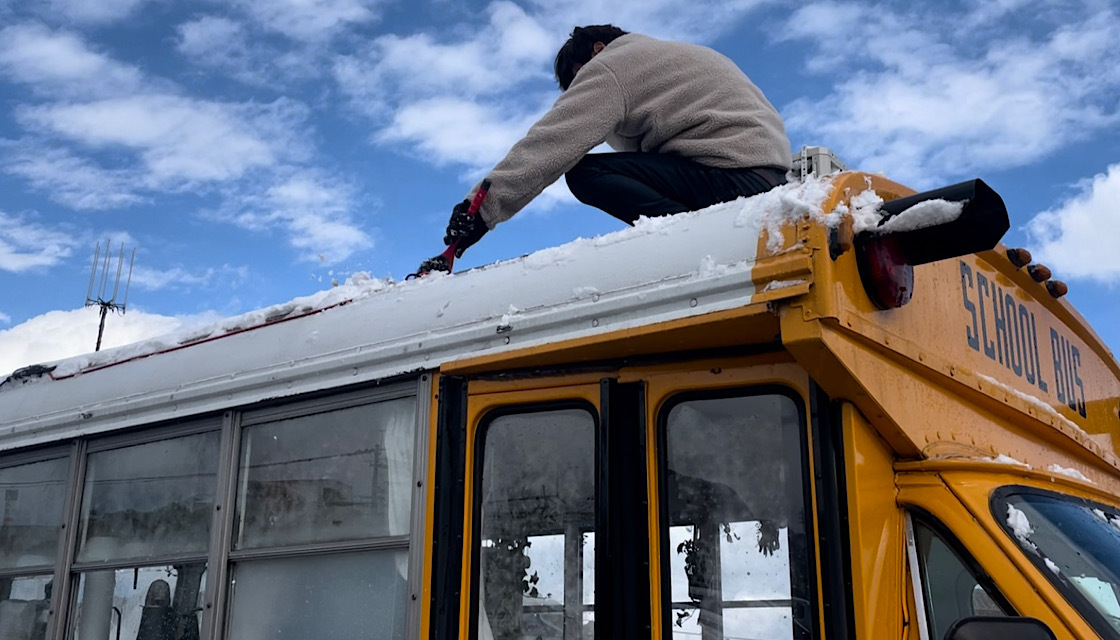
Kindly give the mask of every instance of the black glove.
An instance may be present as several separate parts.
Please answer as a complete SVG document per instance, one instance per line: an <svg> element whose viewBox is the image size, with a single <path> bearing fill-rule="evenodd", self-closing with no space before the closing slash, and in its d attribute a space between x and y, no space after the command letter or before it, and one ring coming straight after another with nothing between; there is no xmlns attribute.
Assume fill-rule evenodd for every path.
<svg viewBox="0 0 1120 640"><path fill-rule="evenodd" d="M455 254L456 257L461 257L464 251L478 241L489 229L480 215L469 215L468 210L470 206L470 200L465 200L455 206L449 221L444 239L445 245L450 245L458 241Z"/></svg>

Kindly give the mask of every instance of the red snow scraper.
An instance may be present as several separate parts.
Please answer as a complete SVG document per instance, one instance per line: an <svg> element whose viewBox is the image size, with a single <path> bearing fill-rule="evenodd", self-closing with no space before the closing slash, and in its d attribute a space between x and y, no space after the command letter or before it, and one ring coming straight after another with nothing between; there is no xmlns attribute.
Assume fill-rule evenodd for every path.
<svg viewBox="0 0 1120 640"><path fill-rule="evenodd" d="M456 240L441 254L422 262L416 273L410 274L405 279L422 277L433 271L451 272L456 254L460 241ZM483 180L469 206L467 214L472 217L477 215L490 187L490 180Z"/></svg>

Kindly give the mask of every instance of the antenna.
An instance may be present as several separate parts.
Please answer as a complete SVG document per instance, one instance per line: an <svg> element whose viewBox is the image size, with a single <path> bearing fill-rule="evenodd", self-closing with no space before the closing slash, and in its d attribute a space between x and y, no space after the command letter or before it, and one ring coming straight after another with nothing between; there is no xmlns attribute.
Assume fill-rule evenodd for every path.
<svg viewBox="0 0 1120 640"><path fill-rule="evenodd" d="M86 307L100 307L100 322L95 350L100 351L107 315L110 310L125 315L136 249L132 249L126 284L123 294L123 302L117 303L117 297L120 292L119 286L122 273L125 250L123 241L117 259L116 272L112 288L112 296L106 297L113 258L109 239L107 240L103 257L100 242L96 246L91 269L91 275L85 303Z"/></svg>

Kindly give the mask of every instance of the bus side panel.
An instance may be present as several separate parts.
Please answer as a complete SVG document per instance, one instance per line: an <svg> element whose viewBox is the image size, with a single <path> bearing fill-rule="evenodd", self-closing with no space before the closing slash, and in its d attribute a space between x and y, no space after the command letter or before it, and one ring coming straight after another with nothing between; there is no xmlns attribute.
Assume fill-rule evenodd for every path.
<svg viewBox="0 0 1120 640"><path fill-rule="evenodd" d="M846 472L852 565L852 590L856 637L901 638L905 623L905 599L904 525L902 513L896 503L897 491L893 466L893 452L853 405L845 402L841 408L844 436L843 442Z"/></svg>

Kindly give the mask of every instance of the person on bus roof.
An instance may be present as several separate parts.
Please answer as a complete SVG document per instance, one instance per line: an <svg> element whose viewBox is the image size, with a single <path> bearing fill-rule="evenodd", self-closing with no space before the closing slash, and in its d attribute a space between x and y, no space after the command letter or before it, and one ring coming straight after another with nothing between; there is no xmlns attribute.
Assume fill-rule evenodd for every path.
<svg viewBox="0 0 1120 640"><path fill-rule="evenodd" d="M477 185L463 202L454 207L444 240L449 245L458 240L457 257L496 225L510 218L563 174L571 191L580 200L632 225L639 216L658 216L691 210L764 192L785 182L791 161L790 145L780 115L748 77L729 59L711 49L697 45L664 41L624 31L612 25L577 27L556 55L554 69L562 94L548 111L487 175L491 184L477 217L466 213ZM587 153L605 141L619 153L593 154Z"/></svg>

